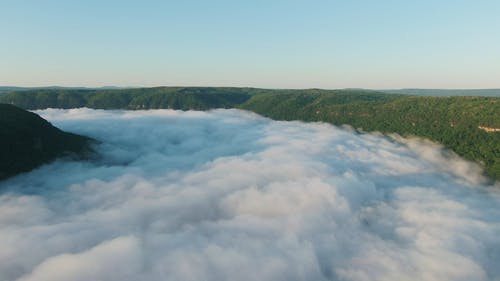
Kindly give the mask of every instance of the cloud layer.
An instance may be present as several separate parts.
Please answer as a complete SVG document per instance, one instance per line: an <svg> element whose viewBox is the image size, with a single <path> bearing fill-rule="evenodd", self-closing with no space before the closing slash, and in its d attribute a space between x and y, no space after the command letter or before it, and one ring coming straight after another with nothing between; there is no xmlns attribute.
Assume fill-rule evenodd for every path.
<svg viewBox="0 0 500 281"><path fill-rule="evenodd" d="M62 129L91 136L102 142L95 147L103 157L90 162L58 161L0 184L0 280L47 281L72 280L366 280L500 280L500 197L499 186L485 186L478 167L454 156L443 154L441 147L426 142L399 138L398 142L373 134L360 135L325 124L307 124L296 122L277 122L238 110L219 110L208 112L185 112L166 110L140 111L107 111L84 109L60 110L51 109L37 112Z"/></svg>

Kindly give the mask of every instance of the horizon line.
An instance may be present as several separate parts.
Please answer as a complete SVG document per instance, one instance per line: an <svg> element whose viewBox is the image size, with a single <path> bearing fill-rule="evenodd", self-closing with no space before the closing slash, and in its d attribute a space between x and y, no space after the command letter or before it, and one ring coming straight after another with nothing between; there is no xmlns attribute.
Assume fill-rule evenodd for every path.
<svg viewBox="0 0 500 281"><path fill-rule="evenodd" d="M143 85L127 86L105 85L101 86L62 86L58 85L38 86L29 86L7 85L0 85L0 88L21 88L38 89L47 88L86 89L100 89L105 88L114 89L151 88L243 88L258 89L281 90L376 90L445 90L455 91L466 90L500 90L500 86L492 88L438 88L414 87L392 88L374 88L352 87L329 88L311 87L283 88L279 87L269 87L247 86L217 86L209 85L211 86L203 85L190 86L174 85L163 85L147 86Z"/></svg>

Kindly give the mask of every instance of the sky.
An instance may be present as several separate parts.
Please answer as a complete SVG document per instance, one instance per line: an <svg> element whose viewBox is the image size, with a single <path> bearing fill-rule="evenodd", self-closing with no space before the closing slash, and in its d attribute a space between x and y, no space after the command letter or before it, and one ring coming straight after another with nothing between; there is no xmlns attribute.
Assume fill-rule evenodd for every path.
<svg viewBox="0 0 500 281"><path fill-rule="evenodd" d="M59 85L64 86L242 86L276 88L500 88L500 0L382 0L378 1L366 0L250 0L246 1L222 0L205 1L197 0L170 1L90 0L0 0L0 85L33 86Z"/></svg>

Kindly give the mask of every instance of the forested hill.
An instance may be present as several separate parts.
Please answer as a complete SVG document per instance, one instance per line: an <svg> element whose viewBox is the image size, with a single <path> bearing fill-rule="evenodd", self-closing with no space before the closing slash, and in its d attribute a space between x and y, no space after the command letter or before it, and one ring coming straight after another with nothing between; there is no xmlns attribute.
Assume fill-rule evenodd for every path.
<svg viewBox="0 0 500 281"><path fill-rule="evenodd" d="M60 156L74 156L81 157L86 155L91 152L89 145L90 139L85 137L61 131L42 118L35 114L11 105L4 104L0 104L0 153L1 157L0 166L0 180L15 175L19 173L28 171L40 165L51 161Z"/></svg>
<svg viewBox="0 0 500 281"><path fill-rule="evenodd" d="M406 136L417 136L430 139L441 143L463 157L477 162L484 166L487 174L493 178L500 179L500 131L493 131L500 128L500 98L486 97L434 97L379 95L371 93L338 92L334 93L303 93L281 94L259 94L255 95L240 107L274 119L285 120L322 121L338 125L347 124L365 131L379 131L385 133L396 133Z"/></svg>
<svg viewBox="0 0 500 281"><path fill-rule="evenodd" d="M465 96L443 97L415 96L383 93L365 90L273 90L248 88L159 87L155 88L108 90L34 90L8 93L0 97L0 102L9 103L28 109L85 107L109 109L146 109L161 108L205 110L215 108L240 108L252 111L271 118L281 120L323 121L338 125L347 124L365 131L380 131L384 133L396 133L406 136L417 136L427 138L441 143L463 157L477 162L484 166L488 175L500 180L500 132L494 130L500 129L500 97L471 97Z"/></svg>
<svg viewBox="0 0 500 281"><path fill-rule="evenodd" d="M100 109L148 109L169 108L187 110L191 109L198 110L205 110L215 108L231 108L242 103L250 98L250 94L257 91L255 89L245 88L213 88L191 87L187 88L175 87L158 87L154 88L144 88L109 90L73 89L44 89L9 92L0 97L0 102L12 104L27 109L60 108L71 108L84 107Z"/></svg>

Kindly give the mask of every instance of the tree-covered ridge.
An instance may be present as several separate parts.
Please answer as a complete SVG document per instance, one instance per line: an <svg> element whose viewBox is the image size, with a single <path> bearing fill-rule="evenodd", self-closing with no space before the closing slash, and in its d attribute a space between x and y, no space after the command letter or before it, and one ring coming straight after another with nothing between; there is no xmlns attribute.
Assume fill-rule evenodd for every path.
<svg viewBox="0 0 500 281"><path fill-rule="evenodd" d="M367 90L323 90L319 89L297 90L276 90L249 88L177 87L147 88L110 90L74 89L42 89L8 93L0 97L0 102L9 103L28 109L88 107L106 109L153 109L160 108L205 110L216 108L240 108L252 111L274 119L287 120L320 121L338 125L347 124L365 131L379 131L385 133L396 133L406 136L416 136L430 139L441 143L465 158L476 161L484 166L488 175L500 180L500 132L488 132L482 128L500 128L500 97L470 97L466 96L444 97L416 96L389 94Z"/></svg>
<svg viewBox="0 0 500 281"><path fill-rule="evenodd" d="M255 95L240 107L274 119L283 120L295 120L328 122L337 125L347 124L365 131L379 131L385 133L396 133L406 136L418 136L439 142L467 159L475 161L483 165L488 175L500 179L500 132L487 132L478 127L500 128L500 98L484 97L434 97L379 95L360 93L348 93L340 91L336 93L330 93L310 95L306 93L299 93L282 95L274 94L263 94Z"/></svg>
<svg viewBox="0 0 500 281"><path fill-rule="evenodd" d="M51 161L60 156L73 156L82 157L91 152L89 145L91 139L71 133L64 132L53 126L48 122L34 113L29 112L11 105L5 104L0 104L0 153L1 157L0 166L0 180L15 175L19 173L28 171L40 165Z"/></svg>
<svg viewBox="0 0 500 281"><path fill-rule="evenodd" d="M60 108L71 108L84 107L100 109L150 109L167 108L187 110L191 109L196 110L205 110L213 108L231 108L246 101L250 96L252 89L226 88L192 87L187 88L177 87L157 87L155 88L144 88L109 90L67 89L45 89L10 92L0 97L0 102L12 104L27 109Z"/></svg>

